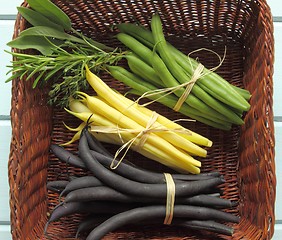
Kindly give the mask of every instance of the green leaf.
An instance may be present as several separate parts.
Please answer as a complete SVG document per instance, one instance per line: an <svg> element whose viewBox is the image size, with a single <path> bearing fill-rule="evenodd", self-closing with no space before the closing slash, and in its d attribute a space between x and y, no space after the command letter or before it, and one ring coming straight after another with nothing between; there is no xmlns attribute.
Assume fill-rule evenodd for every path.
<svg viewBox="0 0 282 240"><path fill-rule="evenodd" d="M15 72L17 73L13 73L6 81L5 79L5 83L7 83L11 81L16 78L21 77L19 76L23 73L19 72Z"/></svg>
<svg viewBox="0 0 282 240"><path fill-rule="evenodd" d="M53 28L52 28L45 26L34 26L36 27L32 27L25 30L20 33L20 36L42 36L55 38L62 39L67 39L71 36L70 35L64 32L59 31Z"/></svg>
<svg viewBox="0 0 282 240"><path fill-rule="evenodd" d="M42 70L48 63L49 62L43 62L43 63L34 68L33 71L30 72L26 79L26 81L27 81L33 77L33 75L34 75L39 72L46 71L44 70L46 69Z"/></svg>
<svg viewBox="0 0 282 240"><path fill-rule="evenodd" d="M77 42L81 43L85 43L84 42L83 40L73 36L64 32L59 31L53 28L52 28L45 26L34 26L36 27L32 27L25 30L20 33L20 36L42 36L54 38L64 40L68 40Z"/></svg>
<svg viewBox="0 0 282 240"><path fill-rule="evenodd" d="M32 88L34 89L37 85L39 81L43 76L45 74L46 70L42 71L41 72L36 78L33 83Z"/></svg>
<svg viewBox="0 0 282 240"><path fill-rule="evenodd" d="M45 77L44 78L45 81L47 81L54 75L59 71L68 65L68 63L65 63L64 65L56 67L54 67L54 69L47 72L46 73Z"/></svg>
<svg viewBox="0 0 282 240"><path fill-rule="evenodd" d="M22 7L17 7L18 11L28 22L34 26L45 26L53 28L63 32L64 31L63 27L51 21L46 17L40 13L28 8Z"/></svg>
<svg viewBox="0 0 282 240"><path fill-rule="evenodd" d="M27 1L31 8L39 13L40 13L46 17L51 21L61 26L66 30L70 30L71 28L71 22L69 18L63 11L50 1L48 0L27 0Z"/></svg>
<svg viewBox="0 0 282 240"><path fill-rule="evenodd" d="M20 50L31 49L35 49L41 52L41 54L46 55L51 55L53 52L54 47L49 41L55 42L54 41L56 40L50 40L48 41L45 37L39 36L21 36L7 43L8 46L13 48L22 49ZM58 42L54 43L57 44L58 44Z"/></svg>

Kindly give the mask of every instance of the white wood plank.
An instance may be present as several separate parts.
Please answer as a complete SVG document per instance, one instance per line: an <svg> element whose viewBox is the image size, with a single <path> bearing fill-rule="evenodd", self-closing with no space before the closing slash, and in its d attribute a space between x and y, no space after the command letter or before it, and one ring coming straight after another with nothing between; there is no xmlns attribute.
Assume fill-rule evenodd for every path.
<svg viewBox="0 0 282 240"><path fill-rule="evenodd" d="M282 67L281 69L282 63L282 22L275 22L274 25L274 30L275 50L274 73L273 77L274 85L274 93L273 98L274 102L273 106L274 110L274 116L282 116L282 108L280 103L282 102L282 80L281 82L282 76Z"/></svg>
<svg viewBox="0 0 282 240"><path fill-rule="evenodd" d="M12 240L12 237L10 231L10 226L8 225L0 225L0 239L5 240Z"/></svg>
<svg viewBox="0 0 282 240"><path fill-rule="evenodd" d="M272 15L275 17L281 17L282 15L282 8L281 1L279 0L269 0L267 1L271 9Z"/></svg>
<svg viewBox="0 0 282 240"><path fill-rule="evenodd" d="M10 62L12 59L10 55L4 52L4 48L6 50L10 50L10 48L6 45L12 38L14 26L14 21L10 20L1 20L0 23L0 33L1 31L0 46L1 55L0 62L0 94L1 98L0 111L0 115L9 115L10 111L11 101L11 83L5 83L5 81L10 75L7 76L6 74L9 70L6 66L10 64Z"/></svg>
<svg viewBox="0 0 282 240"><path fill-rule="evenodd" d="M17 8L15 7L22 5L20 4L24 1L22 0L12 0L4 1L2 0L1 2L0 15L13 15L17 14Z"/></svg>
<svg viewBox="0 0 282 240"><path fill-rule="evenodd" d="M281 240L282 238L282 224L276 224L275 227L274 234L272 240Z"/></svg>
<svg viewBox="0 0 282 240"><path fill-rule="evenodd" d="M16 14L17 12L16 7L21 5L20 4L24 1L22 0L8 0L10 1L5 1L5 4L2 4L1 8L0 9L0 14ZM267 1L271 9L273 16L282 16L282 9L281 2L278 0L269 0Z"/></svg>
<svg viewBox="0 0 282 240"><path fill-rule="evenodd" d="M9 221L9 216L7 169L7 163L9 151L9 146L11 134L10 133L10 126L9 121L0 121L0 149L1 153L0 158L0 190L1 188L0 197L0 221ZM275 49L274 78L274 112L275 116L282 116L282 108L279 103L282 101L282 81L279 80L282 79L282 22L275 22L274 25ZM277 186L277 195L275 213L276 211L276 220L282 220L282 208L280 204L282 201L282 175L280 174L282 171L282 162L278 160L282 153L282 122L276 123L275 122L276 150L276 164ZM6 77L7 68L4 67L9 64L10 58L9 54L1 54L0 63L0 90L1 102L6 104L0 104L0 115L9 115L10 107L10 88L10 84L3 83ZM12 37L14 21L8 21L0 20L0 27L1 36L0 41L0 51L3 52L3 49L8 49L5 45ZM5 2L0 9L0 15L7 15L16 14L16 6L20 5L22 1L20 0L10 0ZM282 17L282 12L281 1L277 0L269 0L268 2L272 10L273 17ZM6 240L10 240L9 226L0 226L0 239ZM278 240L282 239L282 224L275 224L275 234L272 240Z"/></svg>
<svg viewBox="0 0 282 240"><path fill-rule="evenodd" d="M282 154L282 122L275 122L275 139L276 143L275 144L276 168L277 185L276 190L276 203L275 208L276 220L282 220L282 204L281 206L282 200L282 162L280 158L281 158Z"/></svg>
<svg viewBox="0 0 282 240"><path fill-rule="evenodd" d="M23 1L24 0L8 0L10 1L5 1L5 4L2 4L1 8L0 9L0 14L16 14L17 12L16 7L20 5ZM267 1L271 9L273 15L276 16L282 16L282 10L281 1L277 0L269 0Z"/></svg>
<svg viewBox="0 0 282 240"><path fill-rule="evenodd" d="M11 234L10 231L10 226L8 225L0 225L0 239L5 240L12 240ZM282 238L282 224L276 224L275 226L275 230L272 240L281 240Z"/></svg>
<svg viewBox="0 0 282 240"><path fill-rule="evenodd" d="M10 231L10 226L8 225L0 225L0 239L5 240L12 240L11 234ZM282 224L276 224L275 226L275 230L272 240L281 240L282 238Z"/></svg>
<svg viewBox="0 0 282 240"><path fill-rule="evenodd" d="M11 130L10 121L0 121L0 152L1 152L0 157L0 191L1 189L0 196L0 222L3 221L10 221L9 197L8 174L8 163L9 151L11 136ZM4 239L2 238L0 237L0 239Z"/></svg>

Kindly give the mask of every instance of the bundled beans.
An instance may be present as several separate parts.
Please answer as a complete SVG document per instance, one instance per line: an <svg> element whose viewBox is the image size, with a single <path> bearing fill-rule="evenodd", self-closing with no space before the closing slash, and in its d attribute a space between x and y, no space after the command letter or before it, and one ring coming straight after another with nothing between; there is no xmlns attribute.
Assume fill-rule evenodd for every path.
<svg viewBox="0 0 282 240"><path fill-rule="evenodd" d="M230 130L232 124L240 125L244 124L242 117L244 111L248 111L250 107L248 101L251 96L247 90L236 87L230 84L216 73L206 68L194 59L187 56L166 41L162 27L161 19L158 14L154 14L151 21L151 31L142 26L138 26L130 23L123 23L117 26L121 32L116 36L131 52L126 56L130 70L117 66L109 66L108 68L112 76L132 88L132 93L139 95L145 95L146 97L159 102L166 106L207 125L224 130ZM160 89L170 89L173 94L167 95L167 91L160 91Z"/></svg>
<svg viewBox="0 0 282 240"><path fill-rule="evenodd" d="M50 223L58 220L62 217L77 213L88 213L87 217L83 219L77 230L77 235L84 233L88 234L86 240L91 240L100 239L108 233L128 224L162 224L167 217L167 200L168 194L166 178L164 174L154 172L140 168L126 161L121 162L117 169L110 169L111 162L116 161L106 149L102 147L85 127L81 133L79 141L78 151L78 155L70 152L56 145L51 145L51 150L60 160L88 170L92 175L75 178L68 182L63 182L53 181L48 183L50 191L60 192L60 197L63 197L63 201L54 209L44 230L48 231L47 227ZM218 186L224 182L223 177L217 172L212 172L195 175L183 174L171 174L175 187L175 202L173 205L172 221L168 225L182 227L197 230L207 230L226 235L233 235L233 228L222 223L227 222L238 223L239 218L233 214L227 213L221 209L231 208L235 206L235 203L227 199L220 198L218 191Z"/></svg>

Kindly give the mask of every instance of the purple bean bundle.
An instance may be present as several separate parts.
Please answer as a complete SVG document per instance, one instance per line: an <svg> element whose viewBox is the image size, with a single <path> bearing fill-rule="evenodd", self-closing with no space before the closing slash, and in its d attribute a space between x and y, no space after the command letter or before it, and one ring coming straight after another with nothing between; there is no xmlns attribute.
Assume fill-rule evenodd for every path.
<svg viewBox="0 0 282 240"><path fill-rule="evenodd" d="M91 240L100 239L108 233L128 224L163 223L166 216L167 183L163 174L146 170L124 161L114 171L109 167L113 159L112 155L95 140L85 127L81 134L78 149L78 155L72 153L56 145L51 145L51 150L60 160L76 166L90 171L93 175L74 178L68 182L66 181L52 181L48 183L48 189L52 191L60 193L59 198L64 197L63 201L55 207L46 225L46 232L49 224L60 219L62 217L77 213L88 213L88 215L81 223L78 227L77 236L82 233L88 233L87 240ZM212 172L195 175L179 174L171 174L175 187L175 202L173 208L173 218L170 226L177 226L197 230L206 230L225 235L233 235L233 228L222 223L227 222L238 223L239 219L238 217L222 210L223 209L235 207L235 203L227 199L220 198L217 187L225 181L219 172Z"/></svg>

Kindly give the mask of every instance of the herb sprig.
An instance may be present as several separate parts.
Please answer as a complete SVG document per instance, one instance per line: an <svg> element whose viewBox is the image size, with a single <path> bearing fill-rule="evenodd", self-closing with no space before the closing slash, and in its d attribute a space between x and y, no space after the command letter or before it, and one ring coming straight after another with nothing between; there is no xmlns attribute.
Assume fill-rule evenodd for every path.
<svg viewBox="0 0 282 240"><path fill-rule="evenodd" d="M19 13L33 26L21 32L17 38L9 42L7 45L15 49L23 50L30 49L36 50L38 54L31 54L15 51L6 51L15 58L8 67L11 68L6 74L13 73L6 81L7 82L17 78L29 80L34 79L33 88L52 79L52 85L49 94L49 103L63 107L67 105L69 97L75 95L78 90L85 90L88 86L85 76L85 64L95 72L98 72L104 69L105 65L117 63L123 57L124 53L118 49L114 49L85 36L71 27L71 21L65 13L49 0L26 0L31 8L21 7L18 8Z"/></svg>

